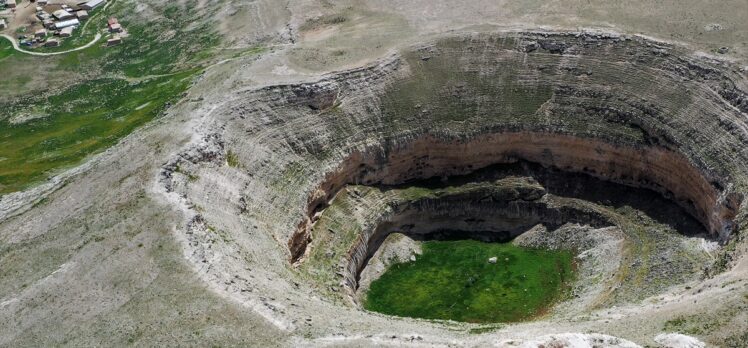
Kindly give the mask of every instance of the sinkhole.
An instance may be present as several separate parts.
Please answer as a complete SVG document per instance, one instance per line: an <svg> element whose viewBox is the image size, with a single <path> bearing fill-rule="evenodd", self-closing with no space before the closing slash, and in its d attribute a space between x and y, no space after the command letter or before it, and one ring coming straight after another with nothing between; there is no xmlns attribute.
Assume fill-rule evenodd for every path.
<svg viewBox="0 0 748 348"><path fill-rule="evenodd" d="M634 303L704 275L712 262L707 250L730 240L739 229L743 185L738 164L731 157L742 153L743 124L716 114L744 111L744 95L736 90L730 76L673 58L640 46L638 41L563 35L519 35L515 36L469 35L415 47L399 58L362 70L349 71L315 84L291 85L273 89L274 105L285 105L279 115L295 115L291 128L280 117L263 119L269 125L281 124L276 133L263 134L263 139L282 138L293 132L293 139L286 142L295 161L277 167L300 189L287 206L296 206L282 231L289 263L316 292L330 301L384 314L433 319L490 322L533 320L547 316L568 316L616 305ZM502 311L475 298L499 299L526 287L508 288L516 272L474 275L470 273L495 270L487 260L502 253L503 247L531 259L545 252L557 269L570 269L561 280L548 277L544 293L526 288L532 299L514 298L516 302L537 302L521 312ZM408 293L431 300L404 311ZM453 289L479 283L485 293L466 295ZM544 268L516 273L529 277L554 272ZM452 263L450 250L464 250ZM546 263L541 259L516 265ZM439 278L451 272L460 276Z"/></svg>
<svg viewBox="0 0 748 348"><path fill-rule="evenodd" d="M676 284L694 277L705 257L696 250L683 247L684 240L697 236L715 239L701 221L685 207L667 196L648 188L635 187L602 179L589 173L564 171L560 168L519 159L508 163L493 164L463 173L405 180L397 184L362 182L347 184L315 214L310 233L313 237L298 265L302 272L314 278L321 292L365 310L396 316L484 323L526 321L553 314L558 306L577 302L610 304L656 292L662 284L650 285L647 281L668 274L668 282ZM594 277L617 280L616 291L591 290L588 283ZM580 254L601 254L615 264L600 264L594 257L583 259Z"/></svg>

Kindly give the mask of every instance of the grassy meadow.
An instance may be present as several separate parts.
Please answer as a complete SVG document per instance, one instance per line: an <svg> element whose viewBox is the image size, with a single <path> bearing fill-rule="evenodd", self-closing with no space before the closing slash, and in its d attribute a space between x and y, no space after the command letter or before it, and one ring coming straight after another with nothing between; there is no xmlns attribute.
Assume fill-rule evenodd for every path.
<svg viewBox="0 0 748 348"><path fill-rule="evenodd" d="M423 254L413 262L395 263L378 279L373 282L367 294L364 307L369 310L392 315L430 319L439 319L478 323L522 321L541 315L559 299L565 295L569 282L574 278L573 255L571 251L557 251L522 248L508 243L488 243L472 240L452 241L427 241L423 243ZM498 258L496 263L487 262L492 257Z"/></svg>
<svg viewBox="0 0 748 348"><path fill-rule="evenodd" d="M0 76L13 76L0 82L0 126L0 195L25 189L54 175L61 170L78 164L88 156L110 147L137 128L159 116L169 104L178 101L199 73L220 39L207 20L211 12L207 9L196 10L192 2L180 3L149 4L150 9L160 15L151 19L135 14L135 2L119 0L107 8L96 11L85 28L80 28L75 37L67 39L61 48L39 49L40 53L67 49L85 44L105 27L106 17L116 16L129 34L120 46L104 47L106 37L87 49L50 57L37 57L13 51L8 40L0 39Z"/></svg>

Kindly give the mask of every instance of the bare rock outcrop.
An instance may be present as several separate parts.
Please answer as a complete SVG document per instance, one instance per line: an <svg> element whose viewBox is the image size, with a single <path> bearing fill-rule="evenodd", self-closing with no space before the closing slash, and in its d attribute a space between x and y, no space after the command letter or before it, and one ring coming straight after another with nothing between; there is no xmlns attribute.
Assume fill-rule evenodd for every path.
<svg viewBox="0 0 748 348"><path fill-rule="evenodd" d="M635 36L581 33L514 32L508 33L463 33L408 48L368 66L321 76L318 81L235 91L214 111L202 137L216 139L192 146L163 167L162 183L170 192L183 198L188 213L201 216L200 227L192 232L205 234L222 231L212 238L190 237L186 253L204 255L206 262L196 267L204 278L229 289L252 288L230 292L239 302L261 306L264 314L273 320L327 332L311 323L340 319L335 329L351 336L371 334L379 329L393 327L391 320L319 297L314 279L304 278L293 265L303 260L314 240L313 229L336 194L350 184L397 185L411 180L467 174L494 164L526 161L564 172L582 173L627 186L652 190L676 203L703 225L713 238L732 246L723 250L723 269L738 265L743 238L748 208L741 202L748 189L748 161L747 86L745 78L735 66L692 54L684 48ZM616 324L634 317L636 310L602 321L592 317L565 324L570 330L586 323L602 330L618 330ZM423 325L399 319L398 330L424 329ZM354 211L349 218L375 219L364 211ZM428 331L448 335L442 328L429 327ZM640 237L645 240L649 232L642 227ZM331 263L333 273L345 271ZM235 279L248 279L239 285Z"/></svg>

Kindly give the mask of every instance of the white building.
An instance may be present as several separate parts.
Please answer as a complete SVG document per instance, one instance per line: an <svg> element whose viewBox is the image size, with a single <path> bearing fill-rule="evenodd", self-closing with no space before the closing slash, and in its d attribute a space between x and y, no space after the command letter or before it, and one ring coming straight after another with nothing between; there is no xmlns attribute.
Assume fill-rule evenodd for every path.
<svg viewBox="0 0 748 348"><path fill-rule="evenodd" d="M55 23L55 28L59 30L60 29L66 28L68 27L81 25L79 20L74 18L75 19L72 19Z"/></svg>
<svg viewBox="0 0 748 348"><path fill-rule="evenodd" d="M0 18L0 30L6 29L7 27L7 23L6 25L5 19Z"/></svg>
<svg viewBox="0 0 748 348"><path fill-rule="evenodd" d="M58 20L66 20L74 17L73 16L73 15L67 11L62 9L60 10L54 11L52 15Z"/></svg>
<svg viewBox="0 0 748 348"><path fill-rule="evenodd" d="M106 3L106 0L91 0L82 5L81 6L82 9L90 11Z"/></svg>
<svg viewBox="0 0 748 348"><path fill-rule="evenodd" d="M16 1L14 0L5 0L6 7L11 8L16 8Z"/></svg>

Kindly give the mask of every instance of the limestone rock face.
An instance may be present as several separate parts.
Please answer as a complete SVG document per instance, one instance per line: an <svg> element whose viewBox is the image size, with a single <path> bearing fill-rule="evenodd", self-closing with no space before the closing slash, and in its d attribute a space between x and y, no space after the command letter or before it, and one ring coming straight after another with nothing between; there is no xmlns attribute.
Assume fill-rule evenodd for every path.
<svg viewBox="0 0 748 348"><path fill-rule="evenodd" d="M702 224L711 237L723 243L740 238L748 208L741 202L748 189L748 100L746 79L735 66L691 54L683 48L638 37L602 34L513 32L457 35L410 47L368 66L323 76L318 81L237 91L210 115L202 141L190 145L163 168L161 183L169 193L181 198L188 214L199 218L179 229L184 234L186 254L207 281L240 289L235 279L272 279L260 282L245 281L254 291L231 291L231 296L287 327L297 327L298 319L310 315L312 321L342 318L338 330L353 335L391 326L387 319L338 303L319 299L313 283L299 275L293 265L302 265L316 236L312 232L333 198L349 184L398 185L414 180L464 175L494 164L526 161L566 172L584 173L600 179L654 191L674 201ZM522 192L496 192L531 207L545 194L530 188ZM366 206L349 214L351 219L374 222L377 217L369 215ZM344 274L345 262L330 261L333 272ZM211 237L210 230L225 231L225 238ZM189 176L201 178L191 183Z"/></svg>
<svg viewBox="0 0 748 348"><path fill-rule="evenodd" d="M693 337L681 334L675 333L664 333L656 336L654 340L661 345L666 348L702 348L707 346L704 343Z"/></svg>
<svg viewBox="0 0 748 348"><path fill-rule="evenodd" d="M569 333L548 335L529 340L506 340L498 343L499 347L553 347L586 348L593 347L603 347L638 348L640 346L632 342L607 335L595 334Z"/></svg>

